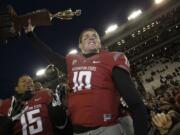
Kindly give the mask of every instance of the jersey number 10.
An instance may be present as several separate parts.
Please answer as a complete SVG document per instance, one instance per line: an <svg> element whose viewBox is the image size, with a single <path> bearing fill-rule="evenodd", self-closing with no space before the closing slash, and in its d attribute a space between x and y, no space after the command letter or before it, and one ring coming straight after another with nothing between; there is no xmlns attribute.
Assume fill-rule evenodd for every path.
<svg viewBox="0 0 180 135"><path fill-rule="evenodd" d="M77 72L73 72L73 84L74 82L73 90L74 92L81 91L83 89L87 89L87 90L91 89L91 83L92 71L75 71Z"/></svg>

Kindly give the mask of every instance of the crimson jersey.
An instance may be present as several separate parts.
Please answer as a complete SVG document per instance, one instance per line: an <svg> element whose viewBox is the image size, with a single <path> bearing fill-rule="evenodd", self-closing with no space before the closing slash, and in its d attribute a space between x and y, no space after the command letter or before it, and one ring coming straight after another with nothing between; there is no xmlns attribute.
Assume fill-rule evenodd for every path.
<svg viewBox="0 0 180 135"><path fill-rule="evenodd" d="M52 98L48 92L44 90L43 90L35 93L31 99L27 101L26 106L28 106L28 108L26 112L22 114L22 115L20 119L21 120L15 121L15 125L13 129L13 135L53 135L53 131L49 116L48 115L48 109L47 107L50 102L52 99ZM4 100L0 108L0 114L2 114L5 116L7 116L9 108L10 108L11 104L11 99L7 99L5 100Z"/></svg>
<svg viewBox="0 0 180 135"><path fill-rule="evenodd" d="M102 51L97 54L87 58L80 54L76 55L67 55L66 59L68 70L68 79L70 88L72 88L72 92L69 94L68 103L69 116L73 124L78 125L91 127L100 126L104 126L111 125L117 122L118 115L118 111L119 99L118 91L115 86L112 79L112 69L116 66L124 69L129 72L129 63L125 55L119 52L114 52Z"/></svg>

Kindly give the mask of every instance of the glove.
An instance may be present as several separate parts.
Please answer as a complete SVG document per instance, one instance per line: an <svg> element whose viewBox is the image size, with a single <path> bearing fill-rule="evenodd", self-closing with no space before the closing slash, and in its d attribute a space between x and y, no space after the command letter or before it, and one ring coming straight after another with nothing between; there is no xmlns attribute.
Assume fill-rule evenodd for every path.
<svg viewBox="0 0 180 135"><path fill-rule="evenodd" d="M59 102L56 104L61 105L61 104L65 107L64 99L65 101L67 94L67 86L63 83L59 83L59 85L57 85L54 96L55 98L53 99L57 99L54 101Z"/></svg>
<svg viewBox="0 0 180 135"><path fill-rule="evenodd" d="M62 105L61 104L60 98L58 94L56 93L53 94L52 105L53 107L58 106Z"/></svg>

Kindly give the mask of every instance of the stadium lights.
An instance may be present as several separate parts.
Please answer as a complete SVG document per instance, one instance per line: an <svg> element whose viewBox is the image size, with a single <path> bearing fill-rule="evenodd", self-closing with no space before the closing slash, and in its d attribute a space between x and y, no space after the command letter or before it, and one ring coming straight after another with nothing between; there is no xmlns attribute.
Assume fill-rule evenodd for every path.
<svg viewBox="0 0 180 135"><path fill-rule="evenodd" d="M140 10L137 10L131 13L128 17L128 19L129 21L134 19L137 18L141 13L142 15L142 10L138 9Z"/></svg>
<svg viewBox="0 0 180 135"><path fill-rule="evenodd" d="M36 76L41 76L45 74L45 70L47 69L40 69L36 72Z"/></svg>
<svg viewBox="0 0 180 135"><path fill-rule="evenodd" d="M74 49L70 50L68 54L77 54L78 53L77 49Z"/></svg>
<svg viewBox="0 0 180 135"><path fill-rule="evenodd" d="M112 25L107 28L105 32L106 34L110 33L114 31L119 27L117 26L119 25L116 24Z"/></svg>
<svg viewBox="0 0 180 135"><path fill-rule="evenodd" d="M155 1L155 5L156 3L157 5L162 3L162 2L166 0L153 0Z"/></svg>

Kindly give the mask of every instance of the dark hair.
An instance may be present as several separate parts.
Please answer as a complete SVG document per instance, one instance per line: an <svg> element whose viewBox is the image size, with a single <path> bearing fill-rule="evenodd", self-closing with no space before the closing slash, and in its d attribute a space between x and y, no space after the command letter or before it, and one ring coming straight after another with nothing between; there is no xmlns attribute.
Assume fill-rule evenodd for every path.
<svg viewBox="0 0 180 135"><path fill-rule="evenodd" d="M23 74L19 76L18 76L13 83L14 86L17 86L19 82L20 78L27 76L29 76L31 79L31 76L27 74Z"/></svg>
<svg viewBox="0 0 180 135"><path fill-rule="evenodd" d="M82 43L82 37L85 32L89 31L93 31L97 33L97 31L93 28L88 28L84 30L80 33L79 39L79 43Z"/></svg>

